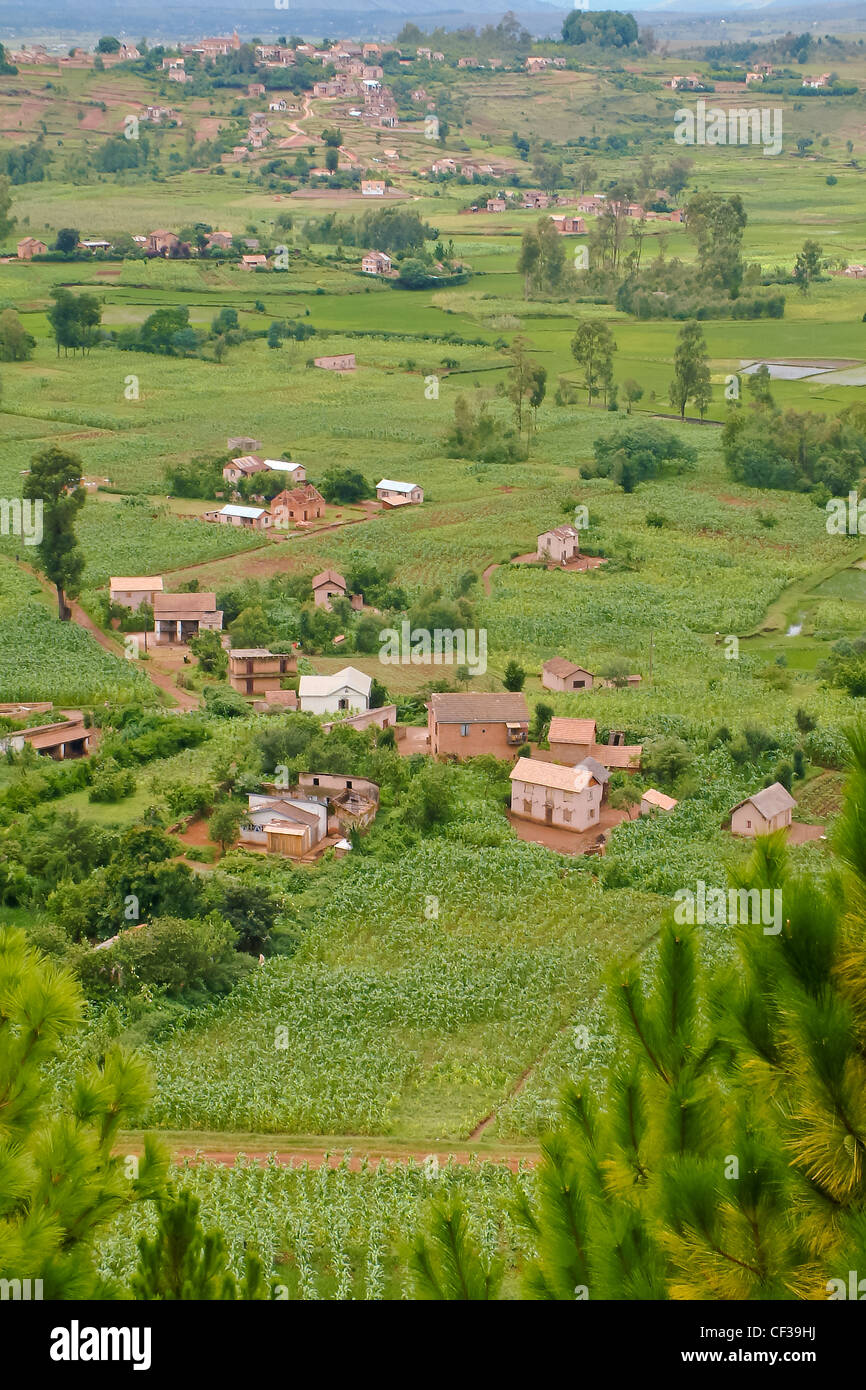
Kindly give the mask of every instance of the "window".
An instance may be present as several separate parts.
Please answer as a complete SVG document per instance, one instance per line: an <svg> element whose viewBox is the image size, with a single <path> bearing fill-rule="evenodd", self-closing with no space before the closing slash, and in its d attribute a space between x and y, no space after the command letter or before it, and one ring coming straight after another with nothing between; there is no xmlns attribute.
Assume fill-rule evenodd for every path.
<svg viewBox="0 0 866 1390"><path fill-rule="evenodd" d="M596 816L596 812L594 808L589 809L589 820L593 820Z"/></svg>
<svg viewBox="0 0 866 1390"><path fill-rule="evenodd" d="M468 736L469 732L469 723L465 723L460 725L460 732L461 736Z"/></svg>
<svg viewBox="0 0 866 1390"><path fill-rule="evenodd" d="M317 787L320 783L319 784L319 779L316 775L313 778L313 785Z"/></svg>
<svg viewBox="0 0 866 1390"><path fill-rule="evenodd" d="M569 809L563 809L563 822L570 823L572 819L572 811Z"/></svg>
<svg viewBox="0 0 866 1390"><path fill-rule="evenodd" d="M347 779L346 786L347 789L352 789L353 785L352 780Z"/></svg>
<svg viewBox="0 0 866 1390"><path fill-rule="evenodd" d="M747 828L751 828L752 824L751 820L747 820L746 824Z"/></svg>
<svg viewBox="0 0 866 1390"><path fill-rule="evenodd" d="M338 706L339 710L344 710L348 709L349 705L347 698L340 698L338 702Z"/></svg>

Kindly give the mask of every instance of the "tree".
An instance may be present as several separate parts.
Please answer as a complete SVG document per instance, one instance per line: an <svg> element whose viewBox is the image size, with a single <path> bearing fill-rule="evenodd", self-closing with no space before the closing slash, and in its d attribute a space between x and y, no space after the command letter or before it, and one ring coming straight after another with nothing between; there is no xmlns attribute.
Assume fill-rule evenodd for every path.
<svg viewBox="0 0 866 1390"><path fill-rule="evenodd" d="M499 1260L488 1260L481 1255L471 1238L466 1210L460 1200L452 1198L434 1202L425 1228L412 1243L409 1264L414 1281L416 1297L420 1300L449 1301L486 1301L496 1299L503 1278L503 1266Z"/></svg>
<svg viewBox="0 0 866 1390"><path fill-rule="evenodd" d="M36 501L41 501L43 510L42 539L36 550L41 568L56 588L59 621L68 621L71 615L66 597L77 598L85 560L75 534L75 518L86 502L86 491L81 484L82 466L80 458L52 445L32 458L30 471L24 481L24 497Z"/></svg>
<svg viewBox="0 0 866 1390"><path fill-rule="evenodd" d="M197 659L199 666L204 673L218 677L223 676L227 670L228 662L228 656L222 645L218 632L202 628L197 635L189 641L189 649Z"/></svg>
<svg viewBox="0 0 866 1390"><path fill-rule="evenodd" d="M0 313L0 361L15 362L28 360L32 357L36 340L25 330L19 317L13 309L7 308Z"/></svg>
<svg viewBox="0 0 866 1390"><path fill-rule="evenodd" d="M59 252L65 254L71 254L76 250L79 240L79 233L78 229L72 228L63 228L58 231L54 249Z"/></svg>
<svg viewBox="0 0 866 1390"><path fill-rule="evenodd" d="M671 736L655 739L645 746L643 756L643 771L648 778L665 786L673 786L692 763L692 754L687 744L681 739Z"/></svg>
<svg viewBox="0 0 866 1390"><path fill-rule="evenodd" d="M60 287L54 291L54 303L47 314L55 337L58 356L62 346L65 356L70 348L76 353L80 348L85 354L97 339L96 331L101 321L101 307L97 298L88 294L75 295Z"/></svg>
<svg viewBox="0 0 866 1390"><path fill-rule="evenodd" d="M222 803L216 808L208 823L208 834L211 840L215 842L223 854L234 843L237 836L238 828L243 813L239 807L227 801Z"/></svg>
<svg viewBox="0 0 866 1390"><path fill-rule="evenodd" d="M631 782L626 784L611 791L608 800L610 806L614 809L626 809L630 820L632 816L632 810L641 803L641 794Z"/></svg>
<svg viewBox="0 0 866 1390"><path fill-rule="evenodd" d="M710 377L706 344L701 326L697 320L689 320L683 326L678 336L674 357L674 378L669 387L669 398L684 420L686 405L691 398L701 411L702 418L709 400L710 390Z"/></svg>
<svg viewBox="0 0 866 1390"><path fill-rule="evenodd" d="M533 732L536 740L540 743L546 739L551 721L555 712L553 707L543 702L536 702L534 710Z"/></svg>
<svg viewBox="0 0 866 1390"><path fill-rule="evenodd" d="M688 229L696 238L700 268L708 283L724 288L734 297L739 293L743 272L741 249L747 217L740 195L725 196L707 192L695 195L685 207L685 219Z"/></svg>
<svg viewBox="0 0 866 1390"><path fill-rule="evenodd" d="M117 54L120 50L120 42L115 36L102 36L98 41L96 48L96 52L100 54Z"/></svg>
<svg viewBox="0 0 866 1390"><path fill-rule="evenodd" d="M503 682L506 690L513 692L518 692L522 690L526 677L526 673L523 667L514 659L510 659L506 665Z"/></svg>
<svg viewBox="0 0 866 1390"><path fill-rule="evenodd" d="M517 269L524 277L524 297L529 299L530 289L538 293L556 293L563 284L566 267L566 252L563 240L549 216L540 218L535 229L529 228L523 235Z"/></svg>
<svg viewBox="0 0 866 1390"><path fill-rule="evenodd" d="M630 663L622 658L612 658L600 669L600 675L618 689L626 687L631 670Z"/></svg>
<svg viewBox="0 0 866 1390"><path fill-rule="evenodd" d="M162 1195L169 1157L150 1136L132 1172L128 1160L114 1154L121 1129L133 1126L137 1112L151 1100L152 1086L143 1062L115 1044L74 1079L74 1094L57 1097L56 1064L70 1057L85 1006L80 988L69 973L32 948L21 930L0 926L0 1032L5 1040L0 1056L0 1106L3 1116L3 1200L0 1215L0 1276L5 1280L42 1280L41 1292L33 1296L51 1300L118 1298L122 1291L100 1274L93 1243L113 1219L133 1204Z"/></svg>
<svg viewBox="0 0 866 1390"><path fill-rule="evenodd" d="M632 406L641 400L645 391L635 379L627 378L621 384L621 388L627 404L627 412L630 416L632 412Z"/></svg>
<svg viewBox="0 0 866 1390"><path fill-rule="evenodd" d="M266 647L274 636L274 627L261 604L253 604L243 609L236 619L228 625L233 646L244 648Z"/></svg>
<svg viewBox="0 0 866 1390"><path fill-rule="evenodd" d="M583 367L583 382L588 394L588 403L592 403L593 396L599 393L600 384L610 381L612 374L612 356L617 347L612 332L606 325L595 320L588 320L579 324L571 343L571 352L578 364Z"/></svg>
<svg viewBox="0 0 866 1390"><path fill-rule="evenodd" d="M334 504L351 504L374 496L374 489L364 476L358 471L349 467L342 467L332 464L324 473L318 485L321 494L326 502Z"/></svg>
<svg viewBox="0 0 866 1390"><path fill-rule="evenodd" d="M0 242L4 241L14 230L16 223L15 219L10 214L12 202L10 183L10 179L3 174L0 178Z"/></svg>
<svg viewBox="0 0 866 1390"><path fill-rule="evenodd" d="M193 1301L257 1300L269 1298L261 1261L250 1252L245 1252L245 1273L240 1288L229 1267L225 1237L220 1230L205 1233L199 1220L199 1200L187 1191L180 1191L162 1208L158 1227L152 1241L143 1236L138 1243L139 1256L138 1267L130 1282L134 1299L152 1301Z"/></svg>
<svg viewBox="0 0 866 1390"><path fill-rule="evenodd" d="M336 173L339 165L339 153L337 149L333 148L328 148L325 153L325 166L331 174Z"/></svg>
<svg viewBox="0 0 866 1390"><path fill-rule="evenodd" d="M803 295L807 294L812 281L819 277L821 270L821 260L823 253L823 249L820 244L813 240L807 238L796 258L794 272L794 279Z"/></svg>
<svg viewBox="0 0 866 1390"><path fill-rule="evenodd" d="M771 377L769 369L766 363L761 363L754 372L748 374L746 378L746 389L756 400L771 406L773 405L773 399L771 391Z"/></svg>

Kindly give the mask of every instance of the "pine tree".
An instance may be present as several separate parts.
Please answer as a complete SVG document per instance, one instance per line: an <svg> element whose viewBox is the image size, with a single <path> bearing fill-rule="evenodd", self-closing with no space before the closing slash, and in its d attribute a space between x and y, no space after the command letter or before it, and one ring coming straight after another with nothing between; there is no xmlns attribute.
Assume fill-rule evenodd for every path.
<svg viewBox="0 0 866 1390"><path fill-rule="evenodd" d="M117 1298L123 1292L98 1274L92 1249L98 1233L120 1212L134 1203L160 1195L169 1160L153 1139L146 1142L143 1155L133 1164L112 1154L120 1130L150 1098L151 1087L144 1063L117 1047L81 1072L70 1096L58 1100L48 1074L49 1066L63 1053L82 1018L83 998L73 977L31 948L20 929L0 928L0 1277L10 1280L41 1280L43 1299Z"/></svg>
<svg viewBox="0 0 866 1390"><path fill-rule="evenodd" d="M487 1260L477 1251L471 1236L466 1212L459 1200L451 1198L433 1204L426 1229L416 1238L410 1254L410 1268L414 1279L416 1296L419 1300L479 1301L496 1299L502 1280L502 1265L498 1260Z"/></svg>
<svg viewBox="0 0 866 1390"><path fill-rule="evenodd" d="M244 1278L239 1286L229 1268L225 1239L220 1230L204 1231L198 1219L199 1201L190 1192L182 1191L165 1206L161 1213L159 1227L152 1241L142 1238L139 1242L139 1264L132 1280L132 1292L136 1299L155 1301L198 1300L216 1301L231 1300L261 1300L269 1297L261 1262L251 1252L246 1253Z"/></svg>

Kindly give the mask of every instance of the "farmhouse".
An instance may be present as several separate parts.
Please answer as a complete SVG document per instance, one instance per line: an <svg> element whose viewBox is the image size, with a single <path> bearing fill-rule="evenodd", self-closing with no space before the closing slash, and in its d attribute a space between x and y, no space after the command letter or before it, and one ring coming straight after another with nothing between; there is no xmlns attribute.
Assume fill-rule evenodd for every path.
<svg viewBox="0 0 866 1390"><path fill-rule="evenodd" d="M376 486L376 497L388 507L395 507L410 504L420 504L423 500L423 490L415 483L383 479Z"/></svg>
<svg viewBox="0 0 866 1390"><path fill-rule="evenodd" d="M730 829L733 834L748 836L767 835L791 825L792 811L798 804L781 783L777 782L747 798L732 809L730 816Z"/></svg>
<svg viewBox="0 0 866 1390"><path fill-rule="evenodd" d="M515 758L518 748L528 741L529 713L523 693L466 694L452 693L433 693L427 708L430 751L433 755L466 758L481 754L491 754L500 758Z"/></svg>
<svg viewBox="0 0 866 1390"><path fill-rule="evenodd" d="M580 531L570 524L564 524L539 534L537 540L537 559L564 564L580 555Z"/></svg>
<svg viewBox="0 0 866 1390"><path fill-rule="evenodd" d="M313 577L312 586L315 605L330 609L330 601L332 597L342 598L347 596L347 584L343 576L331 569L327 569Z"/></svg>
<svg viewBox="0 0 866 1390"><path fill-rule="evenodd" d="M294 489L281 491L271 502L271 510L274 526L278 528L286 528L290 522L307 522L321 517L325 511L325 500L312 484L307 483Z"/></svg>
<svg viewBox="0 0 866 1390"><path fill-rule="evenodd" d="M375 196L380 197L385 196L386 185L384 180L365 180L361 181L361 191L363 196Z"/></svg>
<svg viewBox="0 0 866 1390"><path fill-rule="evenodd" d="M249 807L239 827L240 843L292 858L300 858L311 850L327 836L328 807L315 800L287 795L275 797L249 793Z"/></svg>
<svg viewBox="0 0 866 1390"><path fill-rule="evenodd" d="M36 256L40 256L46 254L48 250L47 245L36 238L30 237L26 237L17 243L17 259L29 260Z"/></svg>
<svg viewBox="0 0 866 1390"><path fill-rule="evenodd" d="M355 353L344 354L314 358L314 366L321 369L339 372L355 371L356 367Z"/></svg>
<svg viewBox="0 0 866 1390"><path fill-rule="evenodd" d="M109 596L111 603L117 603L135 611L143 602L153 607L154 595L163 591L163 580L161 576L140 576L138 577L111 577L109 583Z"/></svg>
<svg viewBox="0 0 866 1390"><path fill-rule="evenodd" d="M147 234L145 245L146 254L167 256L180 245L180 238L172 232L164 229L158 229Z"/></svg>
<svg viewBox="0 0 866 1390"><path fill-rule="evenodd" d="M275 112L285 112L287 109L287 104L285 99L280 98L269 103L268 110Z"/></svg>
<svg viewBox="0 0 866 1390"><path fill-rule="evenodd" d="M843 271L843 275L850 278L862 279L866 277L866 265L856 264L847 266Z"/></svg>
<svg viewBox="0 0 866 1390"><path fill-rule="evenodd" d="M540 823L582 832L598 822L604 790L609 774L602 768L584 763L573 768L528 758L519 758L511 771L511 809L514 814Z"/></svg>
<svg viewBox="0 0 866 1390"><path fill-rule="evenodd" d="M293 461L265 459L264 466L266 470L287 474L287 480L294 484L306 482L306 470L304 465Z"/></svg>
<svg viewBox="0 0 866 1390"><path fill-rule="evenodd" d="M253 253L241 255L241 264L244 270L249 270L266 269L268 264L267 257L264 253Z"/></svg>
<svg viewBox="0 0 866 1390"><path fill-rule="evenodd" d="M677 800L651 787L642 793L640 804L640 814L643 816L656 813L660 811L671 812L678 804Z"/></svg>
<svg viewBox="0 0 866 1390"><path fill-rule="evenodd" d="M262 83L252 83L248 84L247 91L248 97L253 98L257 98L265 95L266 88Z"/></svg>
<svg viewBox="0 0 866 1390"><path fill-rule="evenodd" d="M207 235L207 246L225 250L231 249L233 241L232 233L224 230L217 230Z"/></svg>
<svg viewBox="0 0 866 1390"><path fill-rule="evenodd" d="M391 258L385 253L377 251L369 251L363 257L361 263L362 272L369 274L382 275L389 273L392 265Z"/></svg>
<svg viewBox="0 0 866 1390"><path fill-rule="evenodd" d="M293 653L271 653L266 647L245 649L232 649L229 654L229 682L233 689L243 695L255 695L270 691L279 691L282 676L296 673L297 659Z"/></svg>
<svg viewBox="0 0 866 1390"><path fill-rule="evenodd" d="M186 644L202 630L220 631L222 627L223 612L216 609L216 598L213 592L185 593L155 593L153 603L157 643L173 643Z"/></svg>
<svg viewBox="0 0 866 1390"><path fill-rule="evenodd" d="M544 688L554 691L563 691L592 688L595 678L593 673L561 657L554 657L543 664L541 681Z"/></svg>
<svg viewBox="0 0 866 1390"><path fill-rule="evenodd" d="M606 195L602 194L594 194L592 195L582 195L578 200L577 206L580 212L592 214L596 214L602 211L607 201Z"/></svg>
<svg viewBox="0 0 866 1390"><path fill-rule="evenodd" d="M299 681L299 700L302 711L320 714L368 710L373 678L352 667L346 667L337 672L324 676L302 675Z"/></svg>
<svg viewBox="0 0 866 1390"><path fill-rule="evenodd" d="M574 766L591 756L604 767L628 771L639 769L643 745L625 745L623 735L612 731L607 746L596 742L596 721L591 719L560 717L551 718L548 738L550 759Z"/></svg>
<svg viewBox="0 0 866 1390"><path fill-rule="evenodd" d="M232 504L227 504L217 511L209 511L204 514L206 520L220 524L231 525L257 530L265 530L271 526L273 519L270 512L266 508L254 507Z"/></svg>
<svg viewBox="0 0 866 1390"><path fill-rule="evenodd" d="M232 459L230 463L226 464L222 470L223 477L229 482L234 483L238 482L241 478L250 476L255 473L265 470L266 466L265 461L255 455L244 455Z"/></svg>
<svg viewBox="0 0 866 1390"><path fill-rule="evenodd" d="M576 235L585 233L586 229L584 219L579 216L563 215L554 215L551 220L559 233L563 235Z"/></svg>
<svg viewBox="0 0 866 1390"><path fill-rule="evenodd" d="M297 790L311 799L321 801L330 808L344 834L354 828L360 830L367 828L372 822L377 812L379 803L379 788L377 784L364 778L308 772L299 774Z"/></svg>
<svg viewBox="0 0 866 1390"><path fill-rule="evenodd" d="M497 213L506 211L506 200L501 197L493 197L486 200L486 211L489 213Z"/></svg>
<svg viewBox="0 0 866 1390"><path fill-rule="evenodd" d="M522 206L525 208L547 208L552 200L548 194L537 190L527 190L523 195Z"/></svg>
<svg viewBox="0 0 866 1390"><path fill-rule="evenodd" d="M67 712L62 720L13 732L0 738L0 753L23 750L25 744L41 755L57 760L86 756L89 751L90 733L85 727L82 712Z"/></svg>

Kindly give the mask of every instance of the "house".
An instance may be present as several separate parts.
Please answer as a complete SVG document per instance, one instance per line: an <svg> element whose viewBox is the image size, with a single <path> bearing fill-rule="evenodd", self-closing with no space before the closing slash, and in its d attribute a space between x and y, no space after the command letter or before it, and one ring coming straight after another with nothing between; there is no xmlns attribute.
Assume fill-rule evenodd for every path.
<svg viewBox="0 0 866 1390"><path fill-rule="evenodd" d="M273 519L270 512L266 508L227 504L217 511L209 511L204 514L206 520L226 525L231 525L256 530L267 530L272 524Z"/></svg>
<svg viewBox="0 0 866 1390"><path fill-rule="evenodd" d="M802 85L809 88L816 89L824 88L830 84L830 73L824 73L817 77L804 79Z"/></svg>
<svg viewBox="0 0 866 1390"><path fill-rule="evenodd" d="M31 237L27 237L17 243L17 259L29 260L36 256L40 256L47 253L48 249L47 245L36 238Z"/></svg>
<svg viewBox="0 0 866 1390"><path fill-rule="evenodd" d="M252 83L248 85L247 90L248 97L253 98L257 98L265 95L266 87L261 83Z"/></svg>
<svg viewBox="0 0 866 1390"><path fill-rule="evenodd" d="M541 823L575 831L583 831L598 824L605 785L610 775L601 767L582 764L572 768L530 758L518 758L510 773L511 785L511 810L514 815Z"/></svg>
<svg viewBox="0 0 866 1390"><path fill-rule="evenodd" d="M366 179L361 181L361 191L363 196L385 196L386 188L385 180L370 180Z"/></svg>
<svg viewBox="0 0 866 1390"><path fill-rule="evenodd" d="M222 631L223 612L216 609L216 598L213 592L178 593L154 593L153 603L157 643L173 643L186 644L202 630Z"/></svg>
<svg viewBox="0 0 866 1390"><path fill-rule="evenodd" d="M506 200L502 197L498 197L487 198L486 205L486 212L491 213L505 212L506 208Z"/></svg>
<svg viewBox="0 0 866 1390"><path fill-rule="evenodd" d="M552 717L548 737L550 760L576 765L591 755L596 739L596 720L581 718Z"/></svg>
<svg viewBox="0 0 866 1390"><path fill-rule="evenodd" d="M279 691L282 677L297 672L297 657L292 653L271 653L266 647L245 649L232 649L229 654L228 678L232 688L242 695L256 695L271 691Z"/></svg>
<svg viewBox="0 0 866 1390"><path fill-rule="evenodd" d="M561 657L554 657L543 664L541 680L543 688L554 691L566 691L580 689L592 689L595 678L595 674Z"/></svg>
<svg viewBox="0 0 866 1390"><path fill-rule="evenodd" d="M577 235L584 234L586 230L585 223L582 217L565 215L554 215L551 220L559 233L563 235Z"/></svg>
<svg viewBox="0 0 866 1390"><path fill-rule="evenodd" d="M284 529L288 527L289 522L306 522L317 519L325 513L325 500L312 484L307 483L293 489L281 491L271 502L271 510L274 527Z"/></svg>
<svg viewBox="0 0 866 1390"><path fill-rule="evenodd" d="M145 108L144 120L152 123L159 124L164 120L168 121L177 120L176 112L172 108L155 105L150 105Z"/></svg>
<svg viewBox="0 0 866 1390"><path fill-rule="evenodd" d="M537 190L528 190L523 194L522 205L525 208L545 208L550 205L551 199L548 194Z"/></svg>
<svg viewBox="0 0 866 1390"><path fill-rule="evenodd" d="M759 82L763 82L764 78L763 72L751 71L746 73L745 81L747 86Z"/></svg>
<svg viewBox="0 0 866 1390"><path fill-rule="evenodd" d="M243 451L247 455L253 454L255 450L261 447L261 442L250 437L231 437L227 439L227 450Z"/></svg>
<svg viewBox="0 0 866 1390"><path fill-rule="evenodd" d="M142 577L111 577L109 583L109 597L111 603L117 603L133 610L137 609L142 603L146 603L152 607L155 594L163 592L163 578L159 576L144 576Z"/></svg>
<svg viewBox="0 0 866 1390"><path fill-rule="evenodd" d="M450 157L446 157L432 162L430 172L435 175L455 173L457 168L456 161Z"/></svg>
<svg viewBox="0 0 866 1390"><path fill-rule="evenodd" d="M149 232L146 238L145 249L148 254L166 256L173 250L180 246L180 238L170 231L162 229Z"/></svg>
<svg viewBox="0 0 866 1390"><path fill-rule="evenodd" d="M389 274L392 265L391 258L385 253L377 251L369 251L363 257L361 263L361 269L363 273L378 275Z"/></svg>
<svg viewBox="0 0 866 1390"><path fill-rule="evenodd" d="M183 83L191 79L183 67L175 66L170 69L168 73L168 80Z"/></svg>
<svg viewBox="0 0 866 1390"><path fill-rule="evenodd" d="M592 195L582 195L578 200L577 206L580 212L592 214L596 214L602 211L607 201L605 194L594 194Z"/></svg>
<svg viewBox="0 0 866 1390"><path fill-rule="evenodd" d="M373 678L350 666L335 673L321 676L307 675L300 676L298 693L301 711L320 714L368 710Z"/></svg>
<svg viewBox="0 0 866 1390"><path fill-rule="evenodd" d="M259 848L293 858L300 858L311 850L327 836L328 807L318 801L288 794L277 796L249 794L247 811L239 827L240 844Z"/></svg>
<svg viewBox="0 0 866 1390"><path fill-rule="evenodd" d="M314 576L312 582L312 588L315 605L331 609L330 601L331 597L344 598L347 594L347 584L343 576L330 568Z"/></svg>
<svg viewBox="0 0 866 1390"><path fill-rule="evenodd" d="M411 96L411 100L414 102L421 102L427 100L427 93L425 87L419 87L412 91Z"/></svg>
<svg viewBox="0 0 866 1390"><path fill-rule="evenodd" d="M420 504L423 500L423 489L414 483L385 479L381 479L376 486L376 497L387 506L394 507L409 504Z"/></svg>
<svg viewBox="0 0 866 1390"><path fill-rule="evenodd" d="M112 249L112 243L103 239L85 239L78 242L78 248L82 250L93 251L108 251Z"/></svg>
<svg viewBox="0 0 866 1390"><path fill-rule="evenodd" d="M345 835L353 828L359 830L366 829L376 816L379 804L379 786L366 778L307 772L298 775L298 791L311 799L320 801L327 805Z"/></svg>
<svg viewBox="0 0 866 1390"><path fill-rule="evenodd" d="M89 753L90 731L85 727L82 713L69 711L62 720L13 731L0 738L0 753L19 752L28 744L35 752L56 760L85 756Z"/></svg>
<svg viewBox="0 0 866 1390"><path fill-rule="evenodd" d="M233 241L232 233L222 230L217 230L207 235L207 246L225 250L231 249Z"/></svg>
<svg viewBox="0 0 866 1390"><path fill-rule="evenodd" d="M285 112L287 109L287 103L284 99L280 98L268 104L269 111L278 112Z"/></svg>
<svg viewBox="0 0 866 1390"><path fill-rule="evenodd" d="M668 812L672 811L678 804L677 800L651 787L642 793L640 804L640 814L643 816L661 811Z"/></svg>
<svg viewBox="0 0 866 1390"><path fill-rule="evenodd" d="M241 478L250 476L266 469L265 461L255 455L250 454L234 458L222 468L223 478L232 483L237 483Z"/></svg>
<svg viewBox="0 0 866 1390"><path fill-rule="evenodd" d="M291 483L298 484L306 481L306 470L304 465L294 461L265 459L264 464L266 470L284 474Z"/></svg>
<svg viewBox="0 0 866 1390"><path fill-rule="evenodd" d="M433 755L466 758L482 754L491 754L502 759L513 759L517 754L517 749L528 741L529 713L524 694L507 692L490 694L433 693L428 706L428 726L430 751Z"/></svg>
<svg viewBox="0 0 866 1390"><path fill-rule="evenodd" d="M796 801L780 782L776 782L742 801L730 813L730 829L733 834L745 836L767 835L791 825L792 811L797 805Z"/></svg>
<svg viewBox="0 0 866 1390"><path fill-rule="evenodd" d="M352 371L356 369L355 353L337 355L314 358L314 366L321 369L340 372Z"/></svg>
<svg viewBox="0 0 866 1390"><path fill-rule="evenodd" d="M843 275L850 278L861 279L866 278L866 265L857 264L847 266L843 272Z"/></svg>
<svg viewBox="0 0 866 1390"><path fill-rule="evenodd" d="M247 270L267 269L267 256L260 253L242 255L241 260L242 267Z"/></svg>
<svg viewBox="0 0 866 1390"><path fill-rule="evenodd" d="M539 534L537 540L537 559L564 565L580 555L580 531L570 524L564 524Z"/></svg>

